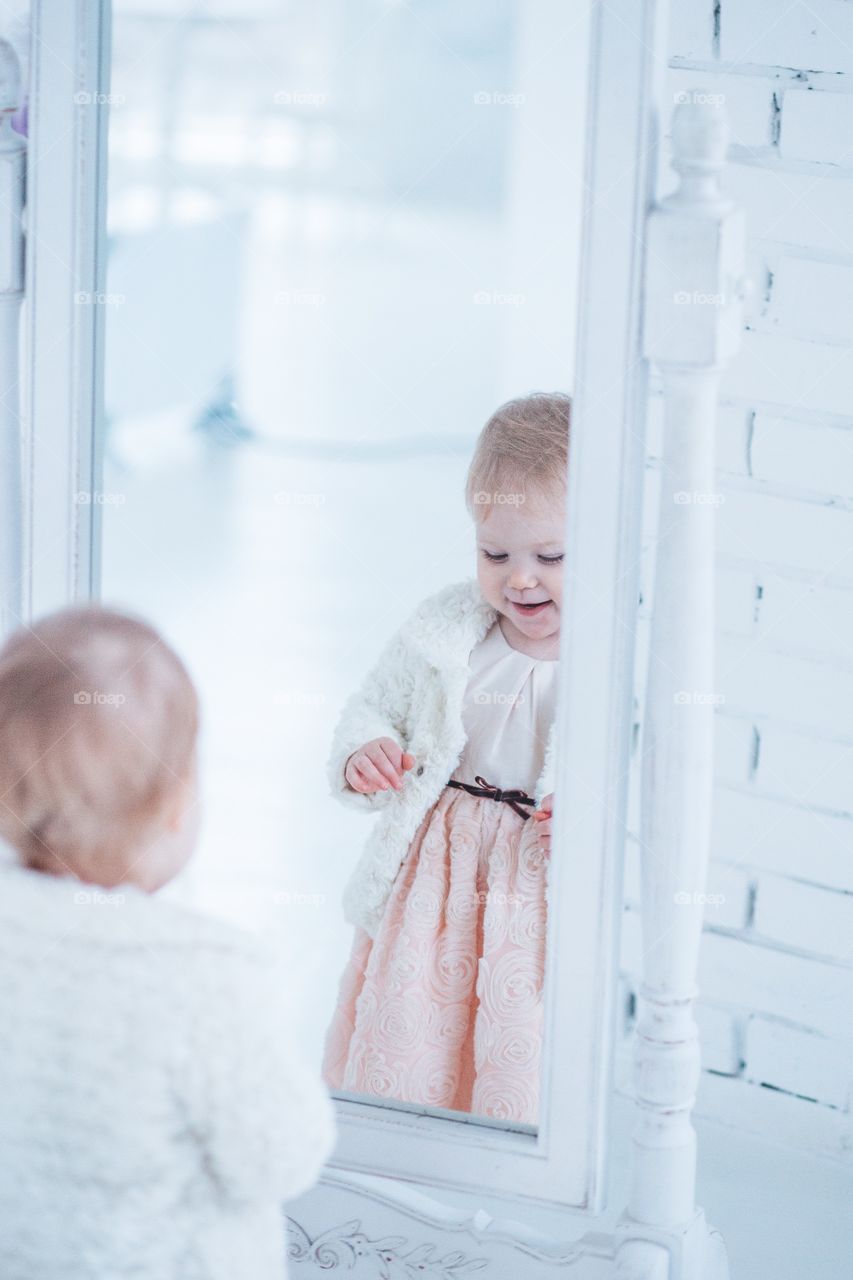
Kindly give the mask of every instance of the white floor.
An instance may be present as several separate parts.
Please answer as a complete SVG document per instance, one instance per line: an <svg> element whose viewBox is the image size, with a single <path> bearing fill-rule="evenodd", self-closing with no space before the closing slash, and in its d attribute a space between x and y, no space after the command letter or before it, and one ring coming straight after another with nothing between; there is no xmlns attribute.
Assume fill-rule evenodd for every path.
<svg viewBox="0 0 853 1280"><path fill-rule="evenodd" d="M851 1179L849 1169L744 1135L719 1124L696 1119L699 1152L697 1199L709 1224L722 1235L728 1253L731 1280L848 1280L853 1256L853 1216L850 1211ZM417 1189L435 1203L469 1211L484 1209L499 1223L520 1222L524 1228L561 1243L576 1240L587 1233L611 1232L627 1201L633 1107L624 1096L614 1097L608 1184L608 1206L601 1216L589 1219L558 1211L509 1205L496 1199ZM361 1211L364 1233L371 1235L369 1216ZM300 1201L290 1209L300 1221Z"/></svg>
<svg viewBox="0 0 853 1280"><path fill-rule="evenodd" d="M729 1252L732 1280L841 1280L853 1274L853 1180L850 1168L743 1135L737 1130L697 1119L700 1151L697 1197L711 1223L723 1234Z"/></svg>
<svg viewBox="0 0 853 1280"><path fill-rule="evenodd" d="M104 488L125 498L105 510L103 599L152 617L183 655L202 693L204 820L198 856L174 891L182 899L247 927L262 930L285 950L299 976L299 1034L317 1063L351 936L339 906L342 886L367 832L369 819L340 806L330 795L325 769L332 729L341 705L396 626L425 594L473 572L473 536L462 495L468 448L381 462L373 454L317 458L267 449L211 450L179 427L158 467L109 468ZM130 451L132 423L114 448Z"/></svg>

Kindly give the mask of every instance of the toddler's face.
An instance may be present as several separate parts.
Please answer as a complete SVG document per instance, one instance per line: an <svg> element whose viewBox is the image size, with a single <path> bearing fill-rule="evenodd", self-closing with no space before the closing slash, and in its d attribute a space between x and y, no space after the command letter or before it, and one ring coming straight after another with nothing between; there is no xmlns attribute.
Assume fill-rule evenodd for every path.
<svg viewBox="0 0 853 1280"><path fill-rule="evenodd" d="M491 504L488 515L477 526L478 580L485 599L510 623L510 640L514 631L530 642L544 642L559 635L562 588L564 520L562 501L530 500L517 505Z"/></svg>

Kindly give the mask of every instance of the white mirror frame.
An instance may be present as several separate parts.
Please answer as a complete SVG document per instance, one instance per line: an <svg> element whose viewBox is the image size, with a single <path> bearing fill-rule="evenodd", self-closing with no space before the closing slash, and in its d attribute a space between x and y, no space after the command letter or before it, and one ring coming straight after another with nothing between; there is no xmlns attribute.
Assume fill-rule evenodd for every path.
<svg viewBox="0 0 853 1280"><path fill-rule="evenodd" d="M25 220L27 247L24 312L23 443L23 613L27 619L99 593L99 573L101 464L98 455L103 396L103 298L106 254L105 186L108 107L102 97L109 92L110 0L33 0L29 105L29 161Z"/></svg>
<svg viewBox="0 0 853 1280"><path fill-rule="evenodd" d="M536 1136L342 1102L336 1168L298 1203L299 1222L291 1221L291 1263L303 1275L353 1267L358 1257L428 1258L431 1275L460 1274L461 1252L446 1267L433 1248L384 1242L380 1233L404 1221L425 1224L443 1245L475 1242L477 1269L529 1279L568 1269L585 1280L724 1280L726 1250L694 1204L695 1136L689 1119L700 1064L692 1008L707 849L712 731L711 706L700 698L679 721L673 715L673 689L711 689L713 522L700 504L679 511L678 535L658 547L652 643L658 662L646 695L647 761L643 783L643 922L645 938L643 1012L636 1037L637 1109L631 1197L612 1234L570 1231L602 1208L631 701L648 360L661 366L665 409L662 513L678 490L714 491L713 436L717 376L739 339L742 228L717 188L726 148L719 112L694 104L677 121L675 142L681 185L673 198L652 207L668 7L657 0L594 0L586 166L589 206L583 235L575 419L568 500L567 627L563 639L556 847L591 854L569 872L556 858L552 899L561 903L552 923L542 1124ZM103 291L105 111L73 97L108 92L108 0L33 0L34 51L29 124L39 163L29 166L24 468L22 494L29 519L20 542L25 618L98 593L98 504L76 502L77 491L96 493L100 468L96 447L101 391L102 307L77 304L76 296ZM437 1204L402 1186L406 1180L539 1200L576 1209L565 1217L568 1244ZM726 297L716 314L673 307L678 289ZM370 1239L357 1220L325 1226L354 1210L373 1214ZM572 1143L585 1154L580 1165L566 1155ZM693 902L674 906L686 882Z"/></svg>
<svg viewBox="0 0 853 1280"><path fill-rule="evenodd" d="M545 1031L538 1133L520 1133L348 1100L338 1102L339 1139L331 1167L461 1190L481 1190L516 1200L529 1199L596 1213L603 1207L625 823L633 709L634 619L638 598L647 368L641 350L642 232L653 175L651 84L654 4L627 3L593 5L590 22L590 73L584 147L585 195L577 319L578 342L569 465L565 575L557 733L555 828L550 876Z"/></svg>

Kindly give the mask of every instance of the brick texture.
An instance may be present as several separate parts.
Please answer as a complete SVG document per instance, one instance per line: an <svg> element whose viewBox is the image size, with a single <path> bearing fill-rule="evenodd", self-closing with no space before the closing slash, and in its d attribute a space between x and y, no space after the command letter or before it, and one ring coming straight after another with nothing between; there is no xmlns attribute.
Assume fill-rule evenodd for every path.
<svg viewBox="0 0 853 1280"><path fill-rule="evenodd" d="M828 0L774 7L756 0L678 0L671 20L666 110L691 90L713 96L727 109L731 141L725 178L726 193L746 212L750 281L742 350L723 376L717 431L718 491L716 688L723 697L716 711L715 792L705 929L701 946L696 1017L703 1048L703 1070L696 1111L794 1145L853 1163L853 427L853 7ZM617 1086L630 1093L630 1016L641 973L639 795L643 678L654 589L653 560L662 416L659 384L653 375L649 417L642 595L638 622L637 747L631 779L620 980L624 1018L617 1056ZM660 191L673 189L667 122L661 152Z"/></svg>

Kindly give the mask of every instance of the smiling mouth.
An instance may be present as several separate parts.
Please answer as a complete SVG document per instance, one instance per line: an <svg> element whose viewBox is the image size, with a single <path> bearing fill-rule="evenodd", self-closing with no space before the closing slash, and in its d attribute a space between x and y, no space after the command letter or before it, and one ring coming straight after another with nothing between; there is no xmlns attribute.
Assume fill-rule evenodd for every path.
<svg viewBox="0 0 853 1280"><path fill-rule="evenodd" d="M549 606L553 602L549 599L544 601L528 604L511 601L510 602L517 612L523 616L534 616Z"/></svg>

